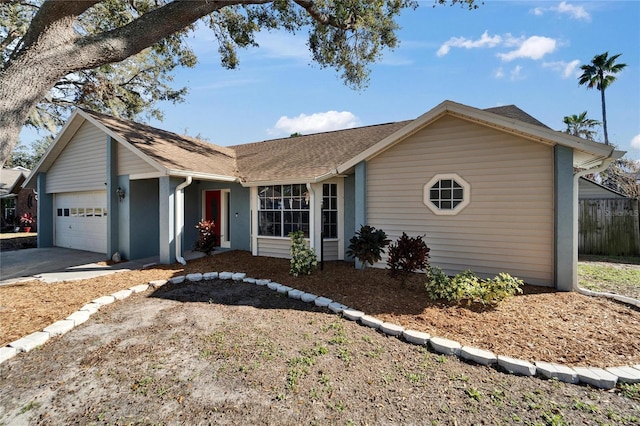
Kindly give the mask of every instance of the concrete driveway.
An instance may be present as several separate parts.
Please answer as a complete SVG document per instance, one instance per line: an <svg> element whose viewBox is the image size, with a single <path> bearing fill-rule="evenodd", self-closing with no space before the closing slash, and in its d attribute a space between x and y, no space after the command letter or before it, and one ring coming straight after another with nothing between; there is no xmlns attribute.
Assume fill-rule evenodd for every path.
<svg viewBox="0 0 640 426"><path fill-rule="evenodd" d="M83 251L63 248L54 247L52 248L35 248L0 252L0 285L37 278L46 282L52 282L66 280L85 279L117 272L139 269L150 264L157 263L158 258L152 258L120 263L115 265L100 265L96 263L106 260L104 254Z"/></svg>

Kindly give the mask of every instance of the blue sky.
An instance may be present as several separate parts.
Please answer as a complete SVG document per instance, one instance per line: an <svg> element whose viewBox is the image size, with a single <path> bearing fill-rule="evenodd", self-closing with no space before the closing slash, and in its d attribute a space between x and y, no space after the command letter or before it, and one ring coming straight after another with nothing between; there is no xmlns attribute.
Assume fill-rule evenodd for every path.
<svg viewBox="0 0 640 426"><path fill-rule="evenodd" d="M556 130L564 130L562 117L587 111L590 118L601 120L600 93L578 85L579 65L587 63L597 54L607 51L611 54L622 53L619 61L628 65L606 93L609 139L633 159L640 159L640 1L487 1L473 12L456 6L433 6L433 1L421 1L418 10L405 10L400 19L399 46L394 52L385 52L383 59L372 67L370 85L359 92L346 88L333 69L322 69L311 63L304 34L260 33L258 39L260 47L239 51L240 65L236 71L221 68L214 36L204 29L198 31L191 43L200 60L196 68L179 70L174 84L189 87L187 102L180 104L160 104L165 113L164 121L149 124L176 132L201 136L219 145L231 145L286 136L297 131L306 134L329 130L416 118L446 99L481 108L514 104Z"/></svg>

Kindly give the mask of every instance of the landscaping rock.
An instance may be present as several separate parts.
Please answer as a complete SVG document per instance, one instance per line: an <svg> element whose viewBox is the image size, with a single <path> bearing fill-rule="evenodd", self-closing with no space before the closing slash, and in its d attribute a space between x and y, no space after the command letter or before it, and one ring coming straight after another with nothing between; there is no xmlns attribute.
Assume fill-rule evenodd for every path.
<svg viewBox="0 0 640 426"><path fill-rule="evenodd" d="M147 284L142 284L128 288L134 293L141 293L146 291L147 289L148 291L149 285Z"/></svg>
<svg viewBox="0 0 640 426"><path fill-rule="evenodd" d="M382 332L388 335L393 336L398 336L402 334L404 330L404 327L392 323L384 322L379 327Z"/></svg>
<svg viewBox="0 0 640 426"><path fill-rule="evenodd" d="M129 297L133 292L131 290L127 289L123 290L121 290L112 294L111 296L112 296L117 300L122 300Z"/></svg>
<svg viewBox="0 0 640 426"><path fill-rule="evenodd" d="M149 285L155 289L159 288L166 284L167 284L168 280L153 280L149 282Z"/></svg>
<svg viewBox="0 0 640 426"><path fill-rule="evenodd" d="M497 361L500 366L510 374L513 374L525 376L534 376L536 373L536 367L532 363L522 360L500 355L497 357Z"/></svg>
<svg viewBox="0 0 640 426"><path fill-rule="evenodd" d="M431 337L429 342L434 351L441 354L450 355L458 355L462 346L459 342L443 338L437 337Z"/></svg>
<svg viewBox="0 0 640 426"><path fill-rule="evenodd" d="M0 364L16 356L18 352L18 350L14 347L6 346L4 347L0 347Z"/></svg>
<svg viewBox="0 0 640 426"><path fill-rule="evenodd" d="M231 272L221 272L218 277L220 279L224 280L228 280L233 278L233 273Z"/></svg>
<svg viewBox="0 0 640 426"><path fill-rule="evenodd" d="M364 312L352 309L347 309L343 310L342 315L349 320L356 321L363 317L365 315Z"/></svg>
<svg viewBox="0 0 640 426"><path fill-rule="evenodd" d="M348 307L338 302L333 302L328 305L328 309L335 313L341 314L345 309L348 309Z"/></svg>
<svg viewBox="0 0 640 426"><path fill-rule="evenodd" d="M301 296L300 300L304 301L302 302L310 303L314 301L318 296L314 294L310 293L303 293Z"/></svg>
<svg viewBox="0 0 640 426"><path fill-rule="evenodd" d="M232 274L232 280L237 281L242 281L245 277L246 279L246 273L236 273Z"/></svg>
<svg viewBox="0 0 640 426"><path fill-rule="evenodd" d="M74 322L75 326L79 325L85 322L90 318L91 314L90 312L81 310L73 313L65 319L70 320Z"/></svg>
<svg viewBox="0 0 640 426"><path fill-rule="evenodd" d="M380 327L383 323L383 321L374 317L367 315L363 315L360 319L363 325L376 329L380 328Z"/></svg>
<svg viewBox="0 0 640 426"><path fill-rule="evenodd" d="M610 367L606 368L607 371L614 375L618 377L618 382L623 383L630 383L628 384L640 383L640 369L637 369L630 366L621 366L617 367Z"/></svg>
<svg viewBox="0 0 640 426"><path fill-rule="evenodd" d="M199 273L192 273L186 275L186 280L192 282L197 282L203 280L203 274Z"/></svg>
<svg viewBox="0 0 640 426"><path fill-rule="evenodd" d="M43 329L43 331L49 333L51 337L62 335L73 329L75 325L74 321L66 319L67 320L61 320L54 323L50 325Z"/></svg>
<svg viewBox="0 0 640 426"><path fill-rule="evenodd" d="M296 300L300 300L301 296L305 293L303 291L295 289L292 290L288 292L288 297Z"/></svg>
<svg viewBox="0 0 640 426"><path fill-rule="evenodd" d="M282 286L282 284L275 282L269 282L268 284L267 282L267 287L272 290L277 291L278 288Z"/></svg>
<svg viewBox="0 0 640 426"><path fill-rule="evenodd" d="M277 290L278 293L282 294L286 294L290 291L293 290L292 288L284 285L281 285Z"/></svg>
<svg viewBox="0 0 640 426"><path fill-rule="evenodd" d="M99 305L107 305L112 303L116 301L115 297L111 296L103 296L93 300L92 302Z"/></svg>
<svg viewBox="0 0 640 426"><path fill-rule="evenodd" d="M577 374L580 382L604 389L610 389L615 388L618 377L615 375L601 368L591 367L574 367L573 369Z"/></svg>
<svg viewBox="0 0 640 426"><path fill-rule="evenodd" d="M569 367L559 364L536 361L535 364L536 368L536 372L544 377L549 379L554 378L558 380L563 382L576 384L579 381L577 373Z"/></svg>
<svg viewBox="0 0 640 426"><path fill-rule="evenodd" d="M87 304L86 304L79 309L81 311L87 311L91 314L93 314L97 312L100 308L102 305L95 303L89 303Z"/></svg>
<svg viewBox="0 0 640 426"><path fill-rule="evenodd" d="M314 300L314 304L319 307L326 307L333 302L332 300L325 297L319 297Z"/></svg>
<svg viewBox="0 0 640 426"><path fill-rule="evenodd" d="M262 286L266 286L272 280L266 279L257 279L256 282L257 285Z"/></svg>
<svg viewBox="0 0 640 426"><path fill-rule="evenodd" d="M170 282L173 284L179 284L184 282L186 278L183 274L182 276L178 276L170 278L169 281Z"/></svg>
<svg viewBox="0 0 640 426"><path fill-rule="evenodd" d="M50 338L50 334L44 331L40 331L28 335L9 344L13 348L20 352L28 352L46 343Z"/></svg>
<svg viewBox="0 0 640 426"><path fill-rule="evenodd" d="M208 272L203 274L203 280L212 280L217 279L219 275L218 272Z"/></svg>
<svg viewBox="0 0 640 426"><path fill-rule="evenodd" d="M246 283L253 284L257 283L256 282L256 279L252 278L244 278L242 281Z"/></svg>
<svg viewBox="0 0 640 426"><path fill-rule="evenodd" d="M402 334L404 339L409 342L414 344L421 345L426 345L429 341L431 337L428 333L426 333L414 330L403 330Z"/></svg>
<svg viewBox="0 0 640 426"><path fill-rule="evenodd" d="M460 349L459 356L463 359L474 362L478 364L485 365L491 365L497 362L497 356L491 352L477 348L465 346Z"/></svg>

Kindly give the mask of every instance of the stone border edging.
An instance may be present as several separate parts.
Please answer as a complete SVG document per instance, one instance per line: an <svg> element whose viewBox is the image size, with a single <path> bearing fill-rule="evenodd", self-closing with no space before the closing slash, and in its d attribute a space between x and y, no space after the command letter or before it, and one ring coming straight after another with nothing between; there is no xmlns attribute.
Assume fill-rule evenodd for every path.
<svg viewBox="0 0 640 426"><path fill-rule="evenodd" d="M408 329L392 323L388 323L325 297L302 291L265 279L248 278L245 273L221 272L208 272L206 273L195 273L174 277L168 280L155 280L118 291L110 295L97 298L69 316L46 327L41 331L36 332L19 339L0 349L0 364L14 357L21 352L27 352L44 344L52 337L62 335L86 321L103 306L147 290L151 287L157 289L169 282L176 284L206 280L230 280L263 286L293 299L323 307L352 321L360 321L361 325L376 329L391 337L401 337L409 343L424 346L430 346L434 352L445 355L454 355L464 360L491 367L500 366L505 373L526 376L538 376L574 384L582 383L603 389L613 389L617 383L640 383L640 365L609 367L604 369L595 367L569 367L564 365L539 361L531 362L495 354L482 349L468 346L462 346L459 342ZM605 297L640 308L640 300L618 295L577 288L578 293L589 296Z"/></svg>

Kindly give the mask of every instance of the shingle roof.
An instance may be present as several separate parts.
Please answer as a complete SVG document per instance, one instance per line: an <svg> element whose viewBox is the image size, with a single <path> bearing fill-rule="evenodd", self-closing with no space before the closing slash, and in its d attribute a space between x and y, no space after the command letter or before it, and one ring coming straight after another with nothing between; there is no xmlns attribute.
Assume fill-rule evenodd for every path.
<svg viewBox="0 0 640 426"><path fill-rule="evenodd" d="M0 172L0 197L4 196L9 195L20 178L24 178L28 173L18 169L6 168L3 167Z"/></svg>
<svg viewBox="0 0 640 426"><path fill-rule="evenodd" d="M551 129L543 123L533 117L514 105L506 105L508 106L493 107L484 109L484 111L494 113L501 116L518 120L527 123L543 127L549 129Z"/></svg>
<svg viewBox="0 0 640 426"><path fill-rule="evenodd" d="M237 163L241 178L245 181L266 181L296 179L308 180L328 174L339 165L349 160L406 125L411 121L397 122L363 127L266 141L240 145L229 147L235 150L237 157Z"/></svg>
<svg viewBox="0 0 640 426"><path fill-rule="evenodd" d="M236 176L235 153L233 149L217 145L186 136L177 134L146 125L90 111L82 110L87 114L142 152L169 170L177 170L228 176Z"/></svg>

